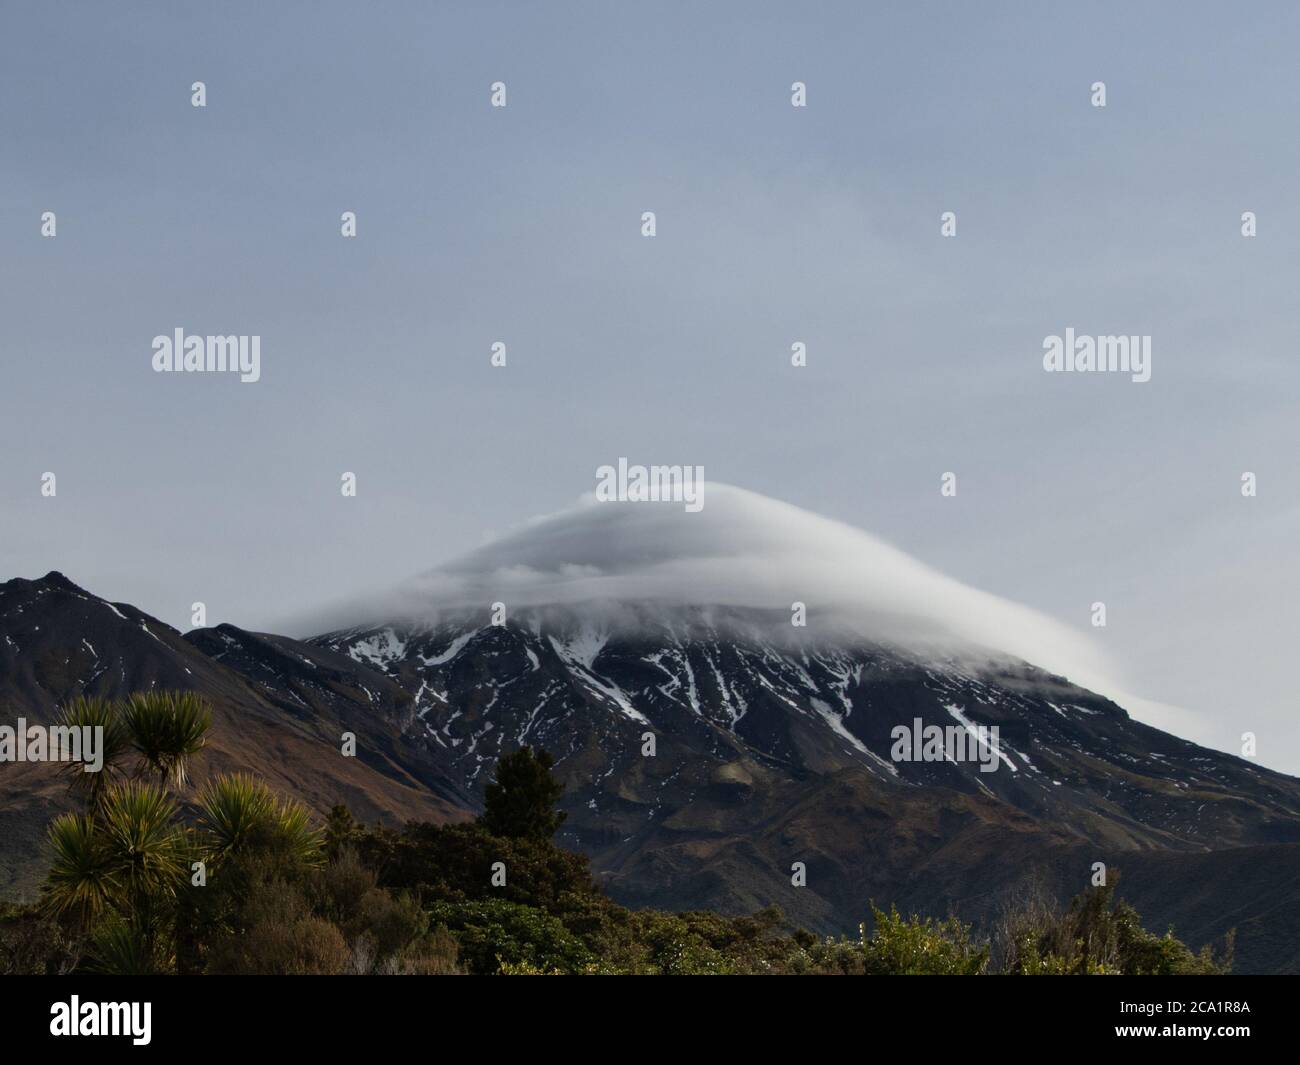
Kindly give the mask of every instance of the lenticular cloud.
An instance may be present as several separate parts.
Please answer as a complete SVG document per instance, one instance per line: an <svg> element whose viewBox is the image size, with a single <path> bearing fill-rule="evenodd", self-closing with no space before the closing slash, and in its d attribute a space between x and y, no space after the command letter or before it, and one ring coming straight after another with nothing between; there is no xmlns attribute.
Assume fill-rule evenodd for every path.
<svg viewBox="0 0 1300 1065"><path fill-rule="evenodd" d="M954 650L982 648L1010 654L1086 685L1102 678L1101 662L1082 636L1037 612L953 580L861 530L744 489L711 482L706 486L703 511L689 514L675 504L584 501L568 510L534 521L518 531L413 580L400 594L399 610L406 614L502 602L510 609L545 605L611 604L728 606L768 610L788 621L792 603L806 604L810 639L822 624L849 627L861 636L887 643Z"/></svg>

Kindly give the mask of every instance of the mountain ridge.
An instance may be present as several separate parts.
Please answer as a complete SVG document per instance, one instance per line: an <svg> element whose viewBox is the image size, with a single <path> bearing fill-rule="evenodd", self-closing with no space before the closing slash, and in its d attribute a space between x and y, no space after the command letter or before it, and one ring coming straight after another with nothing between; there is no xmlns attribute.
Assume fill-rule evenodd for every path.
<svg viewBox="0 0 1300 1065"><path fill-rule="evenodd" d="M117 699L138 690L173 689L200 691L214 706L214 726L208 748L197 757L196 776L227 770L253 770L280 789L297 795L319 814L335 802L347 801L365 818L396 825L416 816L442 822L467 818L465 794L412 751L399 758L400 730L391 720L371 715L356 698L323 690L305 708L301 696L257 686L256 679L229 668L197 646L197 641L127 604L112 604L87 592L56 570L37 580L18 578L0 584L0 712L11 721L20 716L33 723L53 722L59 705L81 694ZM41 873L43 825L70 805L56 765L5 763L0 772L0 892L30 896ZM339 753L339 733L347 726L363 738L359 759L344 759Z"/></svg>
<svg viewBox="0 0 1300 1065"><path fill-rule="evenodd" d="M302 641L223 625L182 634L126 604L108 604L58 574L0 584L0 701L34 720L48 720L59 702L81 693L115 696L143 687L191 687L213 700L218 718L206 768L250 767L321 812L344 800L365 820L457 820L478 812L495 757L525 742L551 750L565 786L563 844L585 851L608 892L626 904L742 912L773 904L818 932L851 931L873 899L983 921L1030 878L1065 896L1077 892L1097 860L1122 871L1154 923L1176 915L1208 937L1222 934L1225 913L1255 932L1238 943L1243 965L1260 971L1297 962L1263 930L1265 910L1300 923L1294 887L1300 880L1300 781L1144 726L1111 701L1010 657L929 659L880 644L798 633L773 642L769 617L736 607L639 611L635 624L602 628L598 611L574 604L521 609L494 625L489 611L446 611L439 622L352 627ZM59 803L52 766L5 766L0 794L9 888L33 882L41 827ZM971 764L891 761L891 728L915 721L1000 727L1004 760L989 774ZM1190 901L1167 890L1168 877L1180 868L1231 869L1231 881ZM341 758L336 740L343 730L357 733L358 759ZM805 866L806 887L790 882L794 862ZM643 754L647 733L655 737L655 754Z"/></svg>

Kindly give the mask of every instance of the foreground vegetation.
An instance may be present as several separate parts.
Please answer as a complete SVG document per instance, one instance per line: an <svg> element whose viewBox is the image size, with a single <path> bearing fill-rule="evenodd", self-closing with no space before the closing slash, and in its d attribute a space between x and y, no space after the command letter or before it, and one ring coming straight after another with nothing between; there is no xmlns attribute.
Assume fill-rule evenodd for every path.
<svg viewBox="0 0 1300 1065"><path fill-rule="evenodd" d="M69 780L84 796L84 812L60 816L48 829L53 861L38 904L0 907L0 973L455 974L1070 974L1202 974L1228 971L1232 943L1221 958L1193 952L1173 936L1147 933L1133 908L1115 898L1114 885L1086 890L1064 910L1042 898L1011 909L987 939L976 938L968 925L875 908L855 938L828 939L791 927L775 907L747 917L629 910L610 901L593 881L585 857L557 847L552 840L564 817L549 755L525 748L500 760L481 819L461 825L412 824L400 831L360 826L344 806L336 806L323 826L314 826L306 809L246 775L222 775L188 795L188 763L204 746L212 715L200 699L188 693L149 693L115 704L83 699L68 706L63 723L105 727L106 768L95 775L70 766Z"/></svg>

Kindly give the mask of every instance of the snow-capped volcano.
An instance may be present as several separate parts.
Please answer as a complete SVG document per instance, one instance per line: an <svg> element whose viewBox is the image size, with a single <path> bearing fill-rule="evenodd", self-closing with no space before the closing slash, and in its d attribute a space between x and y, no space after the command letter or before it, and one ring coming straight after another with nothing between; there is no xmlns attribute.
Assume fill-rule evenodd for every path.
<svg viewBox="0 0 1300 1065"><path fill-rule="evenodd" d="M674 609L746 608L746 625L762 624L778 642L790 636L821 643L850 633L863 640L916 651L1002 652L1087 684L1098 685L1105 670L1086 639L1047 616L953 580L864 531L742 488L711 482L705 486L703 509L694 514L673 503L598 503L592 497L567 510L528 523L524 528L412 580L369 611L376 616L431 620L453 610L502 604L508 617L526 608L566 606L604 627L622 631L634 626L671 624ZM716 613L720 623L737 617L724 610Z"/></svg>
<svg viewBox="0 0 1300 1065"><path fill-rule="evenodd" d="M313 641L399 682L415 699L411 734L444 757L468 788L482 785L498 755L525 743L549 748L556 756L574 794L607 825L618 814L633 835L673 806L668 784L649 767L675 764L674 782L741 761L787 775L852 770L892 786L938 786L999 799L1085 835L1123 808L1124 834L1135 844L1175 838L1194 845L1222 831L1213 804L1182 812L1179 794L1227 788L1256 770L1139 724L1112 701L1087 689L1077 679L1097 670L1081 640L1046 617L951 580L865 533L742 489L710 483L699 514L669 504L587 503L545 519L412 581L388 607L393 620L335 631ZM899 758L898 729L931 727L998 733L997 761ZM658 751L650 763L642 750L651 736Z"/></svg>
<svg viewBox="0 0 1300 1065"><path fill-rule="evenodd" d="M670 505L588 504L549 518L411 582L341 627L307 642L225 626L181 634L128 605L104 602L57 574L0 585L0 694L16 713L47 721L66 700L84 692L111 698L152 686L198 689L218 707L225 764L260 765L322 811L343 800L367 818L471 816L500 755L524 743L552 751L565 786L563 843L584 849L611 892L625 903L744 912L775 903L803 925L830 932L855 928L872 897L926 912L986 916L1033 871L1064 897L1075 893L1098 860L1123 870L1134 902L1158 924L1194 921L1198 945L1254 914L1295 907L1290 877L1300 866L1300 782L1136 722L1118 702L1088 689L1067 659L1075 641L1029 612L953 582L863 533L740 490L711 484L696 515ZM0 839L27 841L0 861L29 876L42 799L0 789ZM1261 967L1290 965L1262 932L1252 945L1249 926L1238 947ZM1219 885L1205 898L1165 891L1179 876ZM936 747L900 745L899 732L943 738ZM357 738L356 758L338 754L344 732ZM790 882L794 862L806 867L806 887Z"/></svg>
<svg viewBox="0 0 1300 1065"><path fill-rule="evenodd" d="M1088 683L1102 671L1082 638L1042 615L950 579L864 532L741 489L708 483L699 514L672 504L583 502L421 576L381 603L373 619L310 641L402 686L415 701L406 732L470 792L482 789L498 756L524 743L552 751L566 786L566 840L588 851L614 891L629 901L742 909L775 901L807 922L831 925L861 908L870 893L897 898L901 883L943 909L969 894L980 908L1033 864L1100 860L1136 868L1135 854L1300 842L1300 788L1296 782L1144 725ZM899 733L973 737L978 760L933 748L927 757L900 756ZM788 892L789 860L820 863L817 893Z"/></svg>
<svg viewBox="0 0 1300 1065"><path fill-rule="evenodd" d="M503 619L489 607L448 609L439 619L342 630L311 641L395 680L413 696L415 715L408 733L439 753L470 789L484 781L498 756L526 743L553 751L572 791L593 811L652 822L668 804L659 782L639 793L628 782L652 777L644 751L647 736L655 737L655 766L669 762L691 777L740 760L786 775L827 774L850 769L892 786L936 786L1000 799L1085 834L1124 807L1125 831L1133 842L1206 842L1222 830L1214 805L1183 809L1179 794L1198 795L1253 781L1256 768L1137 723L1115 702L1008 655L905 649L838 628L823 635L789 627L788 613L741 606L612 603L602 600L522 607ZM899 760L895 730L919 725L970 731L996 728L999 762L991 767L947 757Z"/></svg>

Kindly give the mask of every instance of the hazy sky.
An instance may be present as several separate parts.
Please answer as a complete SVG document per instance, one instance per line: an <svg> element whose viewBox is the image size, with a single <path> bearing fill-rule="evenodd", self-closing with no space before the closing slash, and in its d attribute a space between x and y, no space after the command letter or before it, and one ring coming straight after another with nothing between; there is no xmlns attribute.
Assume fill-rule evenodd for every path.
<svg viewBox="0 0 1300 1065"><path fill-rule="evenodd" d="M1262 763L1300 772L1296 669L1300 525L1296 270L1300 13L1292 5L1010 4L11 4L0 15L0 579L60 569L91 590L188 628L190 603L205 601L210 621L273 629L305 609L416 574L593 490L596 466L617 461L703 464L707 475L867 529L942 572L1073 625L1115 662L1129 691L1197 712L1196 738L1236 752L1241 731L1257 732ZM261 381L151 371L151 339L175 330L261 336ZM1065 331L1152 336L1153 378L1043 373L1042 339ZM340 236L341 212L357 212L358 237ZM490 107L489 85L506 82L508 107ZM357 498L339 494L342 471L358 474ZM1107 628L1088 624L1093 601L1107 603ZM807 82L808 107L790 106L793 81ZM489 346L506 342L508 366L489 366ZM808 366L789 366L795 340L808 343ZM941 212L957 212L957 236L940 236ZM1241 212L1257 213L1258 237L1241 236ZM40 236L43 211L57 213L57 238ZM958 496L940 497L943 472L958 474ZM1242 472L1258 475L1258 497L1241 497ZM657 236L641 237L641 212L656 212ZM57 473L57 497L40 496L43 472ZM1090 106L1094 81L1106 82L1107 107ZM202 80L208 106L191 107L191 83Z"/></svg>

